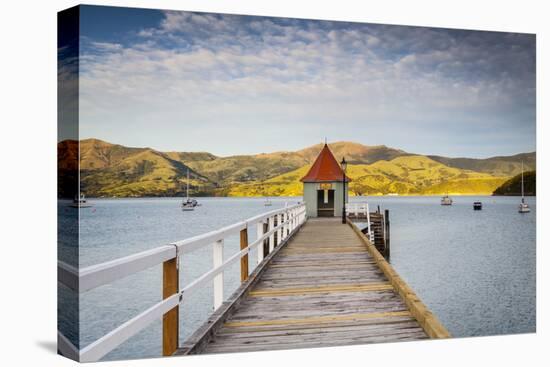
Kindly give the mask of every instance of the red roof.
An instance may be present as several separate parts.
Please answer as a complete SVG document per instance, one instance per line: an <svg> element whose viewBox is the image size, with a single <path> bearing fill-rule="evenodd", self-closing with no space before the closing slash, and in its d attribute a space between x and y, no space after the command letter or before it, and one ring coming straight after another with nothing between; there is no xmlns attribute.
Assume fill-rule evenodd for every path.
<svg viewBox="0 0 550 367"><path fill-rule="evenodd" d="M327 144L325 144L309 171L301 180L303 182L325 182L342 181L343 172L339 164L330 150ZM346 176L346 182L351 182L350 178Z"/></svg>

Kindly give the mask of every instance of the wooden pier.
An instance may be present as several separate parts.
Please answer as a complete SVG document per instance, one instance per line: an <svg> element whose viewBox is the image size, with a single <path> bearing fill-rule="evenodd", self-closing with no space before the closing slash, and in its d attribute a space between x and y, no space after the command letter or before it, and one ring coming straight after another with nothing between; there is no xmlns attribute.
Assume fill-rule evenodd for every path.
<svg viewBox="0 0 550 367"><path fill-rule="evenodd" d="M390 279L379 265L384 259L369 252L369 241L361 232L341 223L339 218L317 218L308 220L294 238L271 258L268 264L245 285L246 291L239 294L237 299L231 300L185 343L175 354L222 353L346 345L449 337L448 332L422 304L414 294L385 262Z"/></svg>
<svg viewBox="0 0 550 367"><path fill-rule="evenodd" d="M265 213L221 229L122 258L80 269L62 262L58 263L58 281L75 292L82 293L159 264L163 265L163 300L135 316L91 344L78 348L58 331L58 349L61 354L82 362L97 361L159 318L163 318L163 355L236 352L344 345L451 337L450 334L399 276L374 245L375 236L369 221L366 234L350 219L343 225L340 218L307 218L305 204L299 204ZM204 325L182 344L179 339L179 317L186 311L183 302L209 283L213 285L214 312ZM213 267L182 289L179 283L180 265L178 260L182 255L212 245ZM226 299L223 293L223 274L235 262L240 262L241 286ZM225 238L239 234L241 250L229 257L223 255ZM248 257L252 249L257 249L258 264L250 273ZM256 229L256 238L249 242L249 231ZM361 208L369 219L368 204ZM362 216L356 208L355 218Z"/></svg>

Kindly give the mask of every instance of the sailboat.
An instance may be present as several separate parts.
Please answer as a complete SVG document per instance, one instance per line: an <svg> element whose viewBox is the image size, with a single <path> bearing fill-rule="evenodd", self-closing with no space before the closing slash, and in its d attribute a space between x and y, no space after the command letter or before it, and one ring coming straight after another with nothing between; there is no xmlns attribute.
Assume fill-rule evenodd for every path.
<svg viewBox="0 0 550 367"><path fill-rule="evenodd" d="M528 204L525 202L524 191L524 173L523 162L522 160L522 165L521 184L521 197L522 195L520 206L519 204L518 212L521 213L528 213L530 212L530 208Z"/></svg>
<svg viewBox="0 0 550 367"><path fill-rule="evenodd" d="M79 197L77 194L74 199L72 204L70 206L74 208L87 208L92 206L87 200L84 194L82 192Z"/></svg>
<svg viewBox="0 0 550 367"><path fill-rule="evenodd" d="M441 198L441 205L443 205L447 206L452 205L453 201L449 196L447 192L446 195Z"/></svg>
<svg viewBox="0 0 550 367"><path fill-rule="evenodd" d="M198 203L195 199L191 199L189 196L189 182L190 178L189 173L189 169L187 169L187 182L186 199L182 202L181 207L183 211L193 211L196 205L197 207Z"/></svg>

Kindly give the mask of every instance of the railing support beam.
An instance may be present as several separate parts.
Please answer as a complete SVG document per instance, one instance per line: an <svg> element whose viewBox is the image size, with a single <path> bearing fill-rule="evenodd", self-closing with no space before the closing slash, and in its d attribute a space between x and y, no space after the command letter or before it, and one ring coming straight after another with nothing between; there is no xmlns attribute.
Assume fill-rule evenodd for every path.
<svg viewBox="0 0 550 367"><path fill-rule="evenodd" d="M163 340L162 344L163 356L171 356L177 349L179 345L179 305L170 310L163 315ZM179 276L178 261L176 258L163 262L163 300L173 295L179 291Z"/></svg>
<svg viewBox="0 0 550 367"><path fill-rule="evenodd" d="M241 269L241 282L247 281L249 274L248 254L247 254L242 257L240 261ZM248 247L248 232L246 227L245 229L241 230L240 233L240 249L243 250Z"/></svg>
<svg viewBox="0 0 550 367"><path fill-rule="evenodd" d="M262 262L264 258L264 248L263 243L258 246L257 253L257 262L258 264ZM264 233L264 225L262 221L257 222L257 237L258 239L262 237Z"/></svg>
<svg viewBox="0 0 550 367"><path fill-rule="evenodd" d="M224 281L223 272L214 278L214 308L215 310L220 307L223 302L223 291ZM222 239L217 241L213 245L213 267L217 268L223 265L223 250L224 240Z"/></svg>
<svg viewBox="0 0 550 367"><path fill-rule="evenodd" d="M282 221L284 224L282 230L282 239L284 240L286 239L288 234L288 229L287 231L288 226L286 223L288 217L286 212L285 211L282 215Z"/></svg>
<svg viewBox="0 0 550 367"><path fill-rule="evenodd" d="M277 214L277 225L279 228L277 231L277 238L276 245L278 246L282 241L282 232L283 232L281 227L282 219L282 214Z"/></svg>
<svg viewBox="0 0 550 367"><path fill-rule="evenodd" d="M270 253L274 250L275 242L275 235L273 232L269 237L269 253ZM275 228L275 218L274 216L270 216L268 221L269 225L269 226L268 230L271 231Z"/></svg>

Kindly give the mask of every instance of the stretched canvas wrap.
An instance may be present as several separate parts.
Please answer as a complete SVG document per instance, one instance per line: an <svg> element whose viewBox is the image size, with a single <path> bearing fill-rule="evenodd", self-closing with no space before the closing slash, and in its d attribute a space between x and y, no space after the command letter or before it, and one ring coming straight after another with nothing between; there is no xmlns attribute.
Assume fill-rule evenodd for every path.
<svg viewBox="0 0 550 367"><path fill-rule="evenodd" d="M78 6L58 13L58 350L61 355L83 362L195 354L248 352L536 332L536 115L536 35L498 32L98 6Z"/></svg>

